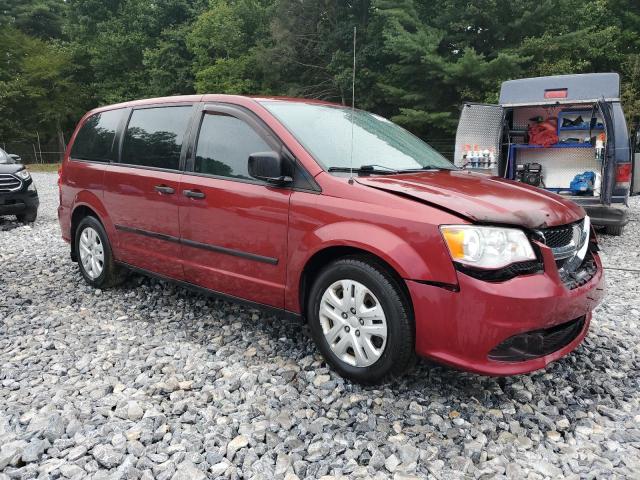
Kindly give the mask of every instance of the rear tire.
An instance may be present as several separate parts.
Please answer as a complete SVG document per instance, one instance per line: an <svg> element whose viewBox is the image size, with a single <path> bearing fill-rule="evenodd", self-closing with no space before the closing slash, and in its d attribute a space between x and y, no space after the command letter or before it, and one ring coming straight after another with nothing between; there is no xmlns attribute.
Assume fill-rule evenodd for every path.
<svg viewBox="0 0 640 480"><path fill-rule="evenodd" d="M18 222L23 223L33 223L36 221L37 217L37 209L31 209L33 210L28 210L27 212L17 215L17 218Z"/></svg>
<svg viewBox="0 0 640 480"><path fill-rule="evenodd" d="M307 309L310 330L317 346L329 364L344 377L363 384L378 384L405 374L415 363L415 328L410 304L399 282L384 266L365 256L343 258L331 263L319 273L310 291Z"/></svg>
<svg viewBox="0 0 640 480"><path fill-rule="evenodd" d="M107 234L99 220L92 216L86 216L78 224L75 235L75 250L77 254L77 262L81 273L87 283L96 288L104 289L118 285L125 280L127 272L124 268L115 263Z"/></svg>
<svg viewBox="0 0 640 480"><path fill-rule="evenodd" d="M624 225L609 225L605 227L605 233L609 235L616 236L621 236L623 232L624 228Z"/></svg>

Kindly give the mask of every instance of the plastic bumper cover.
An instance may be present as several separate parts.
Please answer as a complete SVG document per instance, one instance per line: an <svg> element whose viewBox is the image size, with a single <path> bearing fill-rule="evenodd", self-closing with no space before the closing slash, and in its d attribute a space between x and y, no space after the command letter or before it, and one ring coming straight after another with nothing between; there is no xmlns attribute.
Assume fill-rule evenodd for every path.
<svg viewBox="0 0 640 480"><path fill-rule="evenodd" d="M628 222L628 216L629 208L623 205L603 205L582 205L585 210L590 217L592 224L599 226L618 225L626 225Z"/></svg>
<svg viewBox="0 0 640 480"><path fill-rule="evenodd" d="M37 209L39 205L39 199L36 191L25 191L13 192L12 193L0 194L0 215L12 215L25 213L27 211Z"/></svg>
<svg viewBox="0 0 640 480"><path fill-rule="evenodd" d="M525 373L539 369L569 353L579 345L587 333L591 318L591 312L604 296L604 280L600 259L594 255L598 270L587 283L572 290L564 286L554 266L545 268L545 273L517 277L501 283L490 283L459 273L459 291L453 291L437 286L408 280L407 284L413 301L416 326L416 352L420 355L462 369L488 375L509 375ZM516 337L516 348L523 349L522 338L533 339L520 357L506 361L496 359L495 351ZM547 351L553 340L557 348ZM550 265L552 258L545 258L545 265Z"/></svg>

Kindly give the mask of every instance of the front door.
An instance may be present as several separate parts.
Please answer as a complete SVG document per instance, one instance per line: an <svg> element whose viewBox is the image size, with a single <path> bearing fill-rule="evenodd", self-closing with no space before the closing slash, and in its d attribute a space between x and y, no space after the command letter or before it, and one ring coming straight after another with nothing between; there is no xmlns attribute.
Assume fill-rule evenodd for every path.
<svg viewBox="0 0 640 480"><path fill-rule="evenodd" d="M119 162L108 165L105 174L104 202L116 230L116 243L117 259L134 266L176 279L183 279L179 238L179 211L181 172L181 152L193 109L191 105L133 109L124 136Z"/></svg>
<svg viewBox="0 0 640 480"><path fill-rule="evenodd" d="M284 291L286 280L286 268L287 236L290 189L273 186L254 180L248 175L247 166L249 154L280 149L273 136L254 117L240 109L227 106L207 106L202 113L192 155L180 187L182 200L180 216L182 255L186 281L206 288L266 305L280 308L284 307Z"/></svg>

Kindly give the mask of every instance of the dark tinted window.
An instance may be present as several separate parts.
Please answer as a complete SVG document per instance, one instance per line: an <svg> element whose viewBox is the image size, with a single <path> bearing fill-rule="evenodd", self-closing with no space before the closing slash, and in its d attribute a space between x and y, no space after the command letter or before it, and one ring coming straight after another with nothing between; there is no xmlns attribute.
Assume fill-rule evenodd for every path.
<svg viewBox="0 0 640 480"><path fill-rule="evenodd" d="M247 167L249 154L273 150L248 124L241 120L232 116L216 114L208 114L204 116L200 130L196 151L195 172L228 177L250 179Z"/></svg>
<svg viewBox="0 0 640 480"><path fill-rule="evenodd" d="M88 118L83 125L77 135L71 151L71 157L77 159L105 162L116 159L117 149L115 143L116 130L121 119L122 109L102 112Z"/></svg>
<svg viewBox="0 0 640 480"><path fill-rule="evenodd" d="M178 107L163 107L134 110L129 121L124 140L121 163L178 170L181 148L191 113L191 106L180 106Z"/></svg>

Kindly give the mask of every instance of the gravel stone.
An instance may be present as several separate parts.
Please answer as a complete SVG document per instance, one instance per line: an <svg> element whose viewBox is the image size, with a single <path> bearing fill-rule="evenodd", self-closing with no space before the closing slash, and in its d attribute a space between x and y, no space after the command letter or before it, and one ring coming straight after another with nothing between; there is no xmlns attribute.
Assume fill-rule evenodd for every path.
<svg viewBox="0 0 640 480"><path fill-rule="evenodd" d="M69 451L66 456L66 460L72 462L73 462L79 459L84 456L87 452L87 448L83 445L79 445L69 450Z"/></svg>
<svg viewBox="0 0 640 480"><path fill-rule="evenodd" d="M227 446L226 455L229 460L232 460L235 454L238 450L247 446L249 442L248 438L243 435L239 435L229 442Z"/></svg>
<svg viewBox="0 0 640 480"><path fill-rule="evenodd" d="M38 461L44 453L47 442L40 440L33 440L23 449L22 454L22 462L29 463Z"/></svg>
<svg viewBox="0 0 640 480"><path fill-rule="evenodd" d="M173 480L202 480L206 479L206 475L200 470L191 462L184 462L179 464L175 473L171 478Z"/></svg>
<svg viewBox="0 0 640 480"><path fill-rule="evenodd" d="M123 456L122 452L116 450L110 445L99 444L93 448L92 454L96 461L101 465L107 468L111 468L115 467L121 463Z"/></svg>
<svg viewBox="0 0 640 480"><path fill-rule="evenodd" d="M155 479L210 478L302 479L331 478L423 478L456 479L637 478L640 471L640 239L640 197L631 197L630 221L622 237L599 236L608 289L605 301L595 310L588 337L575 352L537 372L516 377L492 378L461 372L421 361L410 375L380 387L364 387L350 383L331 372L301 328L275 316L200 295L168 283L131 274L122 286L101 292L87 286L71 260L57 222L57 174L33 174L42 201L38 220L31 226L20 225L10 216L0 220L0 480L27 478Z"/></svg>

